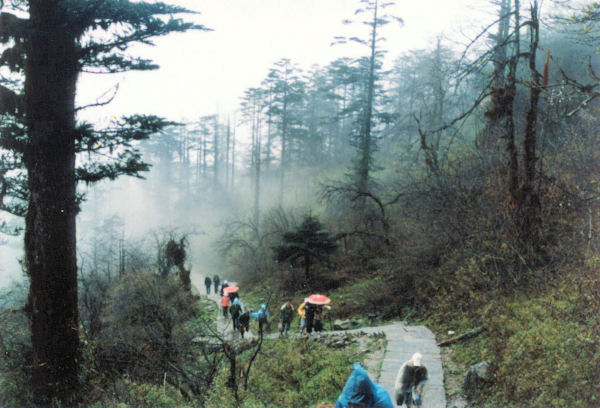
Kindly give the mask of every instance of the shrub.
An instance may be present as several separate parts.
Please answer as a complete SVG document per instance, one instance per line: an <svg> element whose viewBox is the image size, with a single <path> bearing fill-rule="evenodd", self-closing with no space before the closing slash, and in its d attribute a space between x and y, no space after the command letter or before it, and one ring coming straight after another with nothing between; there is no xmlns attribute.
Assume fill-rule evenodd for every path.
<svg viewBox="0 0 600 408"><path fill-rule="evenodd" d="M118 385L122 388L129 384L121 379L126 378L132 383L149 388L149 393L156 386L172 386L185 398L193 400L203 395L211 383L212 363L202 358L201 347L192 340L207 332L212 323L213 309L189 293L176 276L165 277L149 272L141 272L134 274L125 274L108 289L101 315L101 321L94 336L89 335L84 343L85 370L87 389L86 399L90 402L102 400L105 391ZM157 396L149 406L161 406L161 397ZM128 398L123 397L117 401L124 401Z"/></svg>
<svg viewBox="0 0 600 408"><path fill-rule="evenodd" d="M352 369L352 363L361 359L351 350L332 350L321 344L302 339L286 339L277 341L265 341L263 348L252 368L247 391L240 390L241 408L274 407L305 408L323 400L336 401ZM232 391L226 387L228 369L224 368L220 373L207 399L206 407L222 407L237 406ZM244 361L249 356L243 355L239 358Z"/></svg>
<svg viewBox="0 0 600 408"><path fill-rule="evenodd" d="M167 384L160 386L151 384L137 383L127 380L121 380L114 385L110 393L101 400L89 405L90 408L126 408L130 407L143 408L171 408L176 407L181 408L185 408L197 406L198 405L186 402L182 396L174 387Z"/></svg>
<svg viewBox="0 0 600 408"><path fill-rule="evenodd" d="M33 405L32 395L30 390L32 349L30 335L29 322L23 310L26 299L25 289L21 287L12 287L1 291L0 296L0 337L0 406L15 407L29 407Z"/></svg>

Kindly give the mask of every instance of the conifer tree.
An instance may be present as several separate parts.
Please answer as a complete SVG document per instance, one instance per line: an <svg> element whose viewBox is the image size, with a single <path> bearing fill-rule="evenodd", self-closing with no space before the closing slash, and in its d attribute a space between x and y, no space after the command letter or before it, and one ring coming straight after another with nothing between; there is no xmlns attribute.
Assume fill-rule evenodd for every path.
<svg viewBox="0 0 600 408"><path fill-rule="evenodd" d="M21 157L26 170L25 265L30 282L28 310L30 321L33 352L32 361L32 388L36 404L42 406L57 404L75 405L79 382L80 351L77 300L76 219L78 210L77 181L93 182L108 178L113 179L122 174L137 175L148 168L133 143L161 130L169 122L157 117L139 115L117 119L107 129L95 129L91 124L77 123L75 100L77 80L80 72L114 73L135 70L149 70L159 68L149 60L130 56L126 51L132 44L151 44L155 37L204 27L174 17L180 13L191 13L186 9L161 3L137 2L125 0L14 0L7 4L0 3L0 43L4 44L0 64L25 79L21 88L18 81L11 88L5 84L0 85L2 122L0 147L14 151ZM92 159L76 168L76 154L86 151ZM102 161L94 160L96 152L112 158Z"/></svg>
<svg viewBox="0 0 600 408"><path fill-rule="evenodd" d="M274 247L275 259L280 262L293 262L299 258L303 259L305 272L305 281L311 282L310 268L314 260L324 261L328 255L334 253L338 247L331 233L325 230L323 224L314 216L308 214L303 220L300 226L283 234L283 242L281 245Z"/></svg>

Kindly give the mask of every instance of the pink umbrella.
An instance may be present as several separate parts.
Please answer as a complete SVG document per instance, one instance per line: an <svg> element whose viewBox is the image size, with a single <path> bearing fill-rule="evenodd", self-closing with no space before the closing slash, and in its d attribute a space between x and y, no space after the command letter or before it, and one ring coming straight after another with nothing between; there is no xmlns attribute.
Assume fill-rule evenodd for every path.
<svg viewBox="0 0 600 408"><path fill-rule="evenodd" d="M238 292L239 288L240 287L234 286L228 286L223 289L224 294L227 294L234 293Z"/></svg>
<svg viewBox="0 0 600 408"><path fill-rule="evenodd" d="M316 305L326 305L330 303L332 301L327 296L318 294L314 294L308 297L308 303L310 303Z"/></svg>

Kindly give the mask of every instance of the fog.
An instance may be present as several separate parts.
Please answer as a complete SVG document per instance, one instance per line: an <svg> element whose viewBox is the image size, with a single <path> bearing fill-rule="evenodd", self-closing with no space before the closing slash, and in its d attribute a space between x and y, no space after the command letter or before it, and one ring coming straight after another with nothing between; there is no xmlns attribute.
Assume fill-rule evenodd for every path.
<svg viewBox="0 0 600 408"><path fill-rule="evenodd" d="M223 122L238 115L240 99L246 89L259 85L275 62L284 56L307 71L314 64L325 65L339 57L366 55L366 49L354 46L330 46L334 36L350 32L341 20L352 18L358 3L345 0L318 1L274 0L229 0L217 1L180 0L174 2L202 13L192 18L215 31L179 34L157 40L155 47L139 46L132 51L153 59L162 67L158 71L107 75L82 74L78 86L77 104L83 106L106 100L115 90L114 99L105 106L85 109L79 115L80 120L99 122L124 114L151 113L188 123L206 114L219 114ZM117 216L122 222L121 239L127 242L139 242L151 248L152 234L173 231L190 236L192 269L221 268L212 244L227 220L249 218L252 212L253 196L253 175L248 158L251 135L250 123L239 120L237 129L239 154L234 165L238 176L234 185L223 188L196 181L185 193L177 191L175 183L152 158L147 158L155 167L141 179L124 177L117 180L79 188L86 198L78 218L78 244L81 262L85 261L95 238L107 219ZM410 49L431 47L440 34L456 45L469 37L463 33L478 27L466 17L485 13L487 1L455 1L436 0L418 3L400 2L392 12L404 19L404 25L386 28L385 63L389 65L401 53ZM322 176L305 167L292 169L286 175L286 203L306 211L316 205L315 195ZM6 243L0 246L0 287L23 277L18 260L22 257L22 237L4 237ZM260 206L263 211L278 205L278 175L274 172L265 173L261 182Z"/></svg>

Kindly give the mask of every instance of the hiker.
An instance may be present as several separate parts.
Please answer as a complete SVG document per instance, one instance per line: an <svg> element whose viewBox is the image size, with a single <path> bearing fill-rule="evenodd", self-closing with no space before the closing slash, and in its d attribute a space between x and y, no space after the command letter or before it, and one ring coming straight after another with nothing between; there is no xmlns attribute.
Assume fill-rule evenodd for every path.
<svg viewBox="0 0 600 408"><path fill-rule="evenodd" d="M242 306L237 296L233 298L229 311L232 319L233 325L234 330L237 330L239 325L239 321L238 320L242 310Z"/></svg>
<svg viewBox="0 0 600 408"><path fill-rule="evenodd" d="M223 296L224 294L224 289L227 287L229 287L228 281L226 280L225 279L222 285L221 284L220 295Z"/></svg>
<svg viewBox="0 0 600 408"><path fill-rule="evenodd" d="M241 313L239 317L238 318L238 328L240 332L242 338L244 337L244 333L249 331L249 325L250 315L248 311L244 311L246 312Z"/></svg>
<svg viewBox="0 0 600 408"><path fill-rule="evenodd" d="M422 405L423 391L425 385L428 379L428 375L426 367L422 365L422 355L417 351L408 361L403 364L399 370L396 378L394 391L396 403L399 406L406 404L407 408L419 407Z"/></svg>
<svg viewBox="0 0 600 408"><path fill-rule="evenodd" d="M215 294L218 293L219 290L220 280L219 276L216 273L213 277L214 292Z"/></svg>
<svg viewBox="0 0 600 408"><path fill-rule="evenodd" d="M208 276L206 276L205 281L205 285L207 294L209 296L212 283L211 278Z"/></svg>
<svg viewBox="0 0 600 408"><path fill-rule="evenodd" d="M281 319L280 326L281 324L280 331L280 337L284 336L282 335L288 336L288 331L289 331L294 312L294 308L289 299L280 307L280 315Z"/></svg>
<svg viewBox="0 0 600 408"><path fill-rule="evenodd" d="M228 294L224 294L221 298L222 311L224 319L225 318L227 318L228 312L229 307L231 306L231 302L230 298Z"/></svg>
<svg viewBox="0 0 600 408"><path fill-rule="evenodd" d="M316 309L316 305L315 305L311 303L307 302L304 309L305 309L306 329L307 334L311 334L313 330L314 326L314 320Z"/></svg>
<svg viewBox="0 0 600 408"><path fill-rule="evenodd" d="M264 327L266 326L268 332L269 330L270 332L269 313L265 304L262 304L258 312L251 313L251 316L257 319L258 320L259 330L259 334L262 334L263 332Z"/></svg>
<svg viewBox="0 0 600 408"><path fill-rule="evenodd" d="M315 307L314 322L313 326L315 332L319 332L323 331L323 320L322 322L323 316L323 306L319 305Z"/></svg>
<svg viewBox="0 0 600 408"><path fill-rule="evenodd" d="M368 374L360 364L354 362L353 367L354 369L348 378L342 392L336 401L335 408L352 408L356 407L382 408L394 408L393 404L389 395L383 386L373 382L370 378Z"/></svg>
<svg viewBox="0 0 600 408"><path fill-rule="evenodd" d="M305 307L307 303L308 298L305 298L298 308L297 311L300 318L299 321L299 328L302 333L306 333L306 321L305 316L306 318L306 312Z"/></svg>

